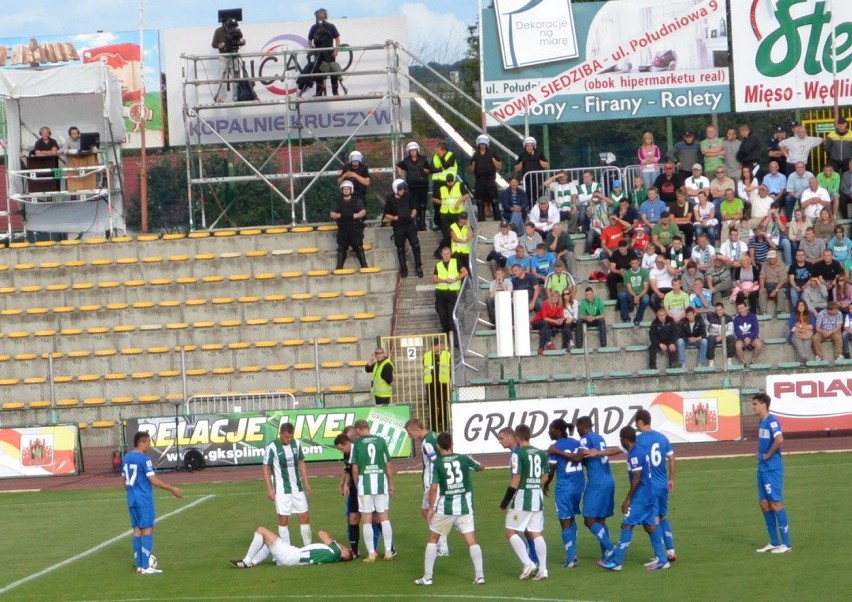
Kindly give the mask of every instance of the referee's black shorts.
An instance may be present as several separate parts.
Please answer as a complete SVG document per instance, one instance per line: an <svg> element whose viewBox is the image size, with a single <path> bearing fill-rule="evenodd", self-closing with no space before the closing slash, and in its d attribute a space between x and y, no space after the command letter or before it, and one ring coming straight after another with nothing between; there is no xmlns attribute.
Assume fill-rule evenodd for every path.
<svg viewBox="0 0 852 602"><path fill-rule="evenodd" d="M357 487L349 487L349 493L347 497L347 514L352 513L356 513L360 512L358 502Z"/></svg>

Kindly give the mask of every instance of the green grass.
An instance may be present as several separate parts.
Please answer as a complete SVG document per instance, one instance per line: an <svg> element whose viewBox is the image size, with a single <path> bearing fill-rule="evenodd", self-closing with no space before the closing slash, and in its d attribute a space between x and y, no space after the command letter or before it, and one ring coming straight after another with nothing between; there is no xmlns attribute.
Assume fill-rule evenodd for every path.
<svg viewBox="0 0 852 602"><path fill-rule="evenodd" d="M133 573L129 537L63 567L33 579L0 597L11 600L182 600L186 601L299 599L306 600L586 600L629 601L691 600L847 600L850 578L845 550L848 479L852 453L787 456L785 490L795 552L787 555L758 555L753 551L768 541L757 505L753 459L723 459L680 462L670 512L679 558L670 571L646 573L641 565L652 555L646 534L637 530L622 573L608 573L595 566L599 548L582 526L579 535L580 566L572 571L559 568L563 556L557 522L550 509L545 517L551 580L543 582L518 582L520 565L503 536L503 514L496 508L508 481L505 469L475 475L477 535L484 551L486 586L472 586L472 567L461 537L451 534L452 557L438 560L432 588L416 588L412 581L421 575L426 528L419 514L420 488L418 475L400 475L391 510L399 558L369 566L361 563L279 569L270 564L243 571L231 569L226 560L242 557L256 525L274 526L274 513L260 482L204 484L186 487L184 501L158 494L158 515L165 514L209 494L214 497L161 522L156 529L155 551L164 574L140 577ZM0 499L0 589L123 533L128 528L123 489L117 477L115 489L3 494ZM344 542L346 533L336 478L315 479L311 502L312 527L329 529ZM616 465L618 507L626 481L623 463ZM165 481L179 481L179 475L164 474ZM617 538L618 521L610 522ZM296 541L299 529L290 529Z"/></svg>

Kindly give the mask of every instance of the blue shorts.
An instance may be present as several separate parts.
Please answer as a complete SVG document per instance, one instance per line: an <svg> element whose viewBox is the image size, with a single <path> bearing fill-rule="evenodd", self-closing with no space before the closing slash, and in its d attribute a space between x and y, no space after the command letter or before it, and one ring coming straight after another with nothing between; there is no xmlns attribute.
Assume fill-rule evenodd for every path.
<svg viewBox="0 0 852 602"><path fill-rule="evenodd" d="M771 470L767 471L757 471L757 484L759 500L766 500L772 502L783 502L783 470Z"/></svg>
<svg viewBox="0 0 852 602"><path fill-rule="evenodd" d="M667 486L662 488L654 488L654 492L655 494L658 511L658 516L664 517L667 516L668 508L668 500L669 494Z"/></svg>
<svg viewBox="0 0 852 602"><path fill-rule="evenodd" d="M657 523L658 511L656 500L652 500L638 503L632 499L628 512L623 518L623 524L634 526L641 525L653 525Z"/></svg>
<svg viewBox="0 0 852 602"><path fill-rule="evenodd" d="M586 518L606 518L614 515L614 486L593 486L586 488L583 499L583 516Z"/></svg>
<svg viewBox="0 0 852 602"><path fill-rule="evenodd" d="M582 496L582 491L572 490L565 490L561 491L557 489L555 496L555 504L558 519L573 519L575 515L580 514L580 504Z"/></svg>
<svg viewBox="0 0 852 602"><path fill-rule="evenodd" d="M129 510L131 527L142 529L153 528L155 523L155 513L153 505L147 505L145 506L129 506Z"/></svg>

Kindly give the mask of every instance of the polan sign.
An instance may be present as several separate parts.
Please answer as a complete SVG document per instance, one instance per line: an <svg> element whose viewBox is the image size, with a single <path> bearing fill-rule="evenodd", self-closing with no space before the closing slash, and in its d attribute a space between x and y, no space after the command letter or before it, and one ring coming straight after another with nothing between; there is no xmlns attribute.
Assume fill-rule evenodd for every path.
<svg viewBox="0 0 852 602"><path fill-rule="evenodd" d="M767 392L772 399L770 411L780 418L784 430L791 432L808 432L832 430L846 430L852 428L852 379L847 372L829 372L794 375L767 375Z"/></svg>
<svg viewBox="0 0 852 602"><path fill-rule="evenodd" d="M734 66L735 102L738 111L794 109L823 106L832 103L836 93L842 106L852 101L852 81L844 74L852 62L852 2L840 0L731 0ZM748 14L748 19L736 17Z"/></svg>

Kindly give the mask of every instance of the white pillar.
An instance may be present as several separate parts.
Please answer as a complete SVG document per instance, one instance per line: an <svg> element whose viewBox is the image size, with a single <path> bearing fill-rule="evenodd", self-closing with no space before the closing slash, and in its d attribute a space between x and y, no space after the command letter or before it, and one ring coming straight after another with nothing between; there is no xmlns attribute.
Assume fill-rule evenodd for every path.
<svg viewBox="0 0 852 602"><path fill-rule="evenodd" d="M530 341L529 294L526 290L513 291L514 336L515 356L531 356Z"/></svg>
<svg viewBox="0 0 852 602"><path fill-rule="evenodd" d="M498 291L495 296L495 320L497 351L498 357L512 357L514 353L512 317L512 293L508 291Z"/></svg>

